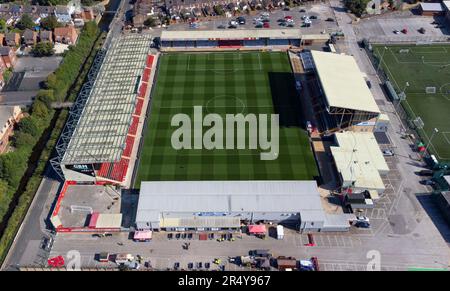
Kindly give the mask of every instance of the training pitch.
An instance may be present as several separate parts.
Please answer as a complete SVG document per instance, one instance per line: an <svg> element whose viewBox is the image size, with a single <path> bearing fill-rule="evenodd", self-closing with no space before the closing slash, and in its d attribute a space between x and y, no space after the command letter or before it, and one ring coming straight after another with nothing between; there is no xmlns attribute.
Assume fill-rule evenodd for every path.
<svg viewBox="0 0 450 291"><path fill-rule="evenodd" d="M156 86L152 95L151 108L147 127L144 133L144 142L141 152L135 187L139 187L141 181L179 180L310 180L318 174L316 165L304 127L298 95L295 88L295 82L286 53L250 52L242 53L196 53L163 54L160 59L159 70L157 76ZM189 115L193 121L194 106L202 106L204 116L210 113L216 113L223 117L227 114L269 114L278 113L280 121L278 158L274 160L260 160L260 153L265 151L258 149L188 149L175 150L171 143L171 136L178 127L171 126L172 116L181 113ZM270 137L270 118L268 124ZM248 135L245 142L248 146ZM209 128L205 127L203 133Z"/></svg>
<svg viewBox="0 0 450 291"><path fill-rule="evenodd" d="M406 99L402 104L412 121L419 116L423 121L424 125L423 129L417 129L425 144L429 144L429 150L438 157L441 161L450 161L450 46L446 45L397 45L393 46L377 45L374 49L375 56L382 60L382 66L398 93L400 93L405 89ZM426 93L426 87L435 87L435 93ZM437 128L439 132L433 135L434 128Z"/></svg>

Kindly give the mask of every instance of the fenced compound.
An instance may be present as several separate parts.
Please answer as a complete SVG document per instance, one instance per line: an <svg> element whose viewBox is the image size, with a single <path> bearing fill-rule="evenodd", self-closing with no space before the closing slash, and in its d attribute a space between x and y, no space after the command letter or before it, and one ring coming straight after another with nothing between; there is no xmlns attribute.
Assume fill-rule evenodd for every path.
<svg viewBox="0 0 450 291"><path fill-rule="evenodd" d="M450 70L450 44L426 44L422 41L411 44L400 43L392 44L375 44L365 41L365 49L393 102L396 109L406 128L426 144L429 152L434 155L442 162L450 162L450 144L447 136L450 131L450 118L448 113L450 108L450 84L446 78Z"/></svg>

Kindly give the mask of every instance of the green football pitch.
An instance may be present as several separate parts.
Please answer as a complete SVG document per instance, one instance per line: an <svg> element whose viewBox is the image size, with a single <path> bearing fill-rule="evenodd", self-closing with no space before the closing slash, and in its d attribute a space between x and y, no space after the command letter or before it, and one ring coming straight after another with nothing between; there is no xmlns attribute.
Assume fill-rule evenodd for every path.
<svg viewBox="0 0 450 291"><path fill-rule="evenodd" d="M398 93L405 90L406 100L402 101L402 105L408 114L410 119L413 120L420 116L424 124L423 129L417 128L418 132L425 144L429 144L429 150L439 159L446 162L450 161L450 45L398 45L392 46L376 45L374 49L375 56L382 60L382 66L388 77ZM435 128L438 129L438 133L433 134ZM431 87L427 93L427 87Z"/></svg>
<svg viewBox="0 0 450 291"><path fill-rule="evenodd" d="M251 52L240 53L183 53L163 54L160 59L159 69L151 103L151 109L147 127L144 133L144 142L141 152L135 187L139 187L141 181L200 180L311 180L318 174L316 165L304 127L304 122L301 118L301 109L287 53ZM186 149L176 150L172 147L171 136L178 127L171 127L172 116L180 113L187 114L193 119L194 106L202 106L204 116L210 113L216 113L223 117L227 114L269 114L278 113L280 121L278 158L274 160L261 160L259 154L265 150L257 149ZM209 128L203 127L203 133Z"/></svg>

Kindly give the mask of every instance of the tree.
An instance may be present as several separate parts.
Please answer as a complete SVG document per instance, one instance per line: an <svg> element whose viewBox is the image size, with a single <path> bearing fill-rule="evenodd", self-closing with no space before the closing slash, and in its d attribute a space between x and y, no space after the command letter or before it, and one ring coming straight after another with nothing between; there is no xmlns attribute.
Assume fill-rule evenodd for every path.
<svg viewBox="0 0 450 291"><path fill-rule="evenodd" d="M16 24L16 28L21 29L19 30L32 29L35 25L35 24L32 19L28 14L23 14L21 18Z"/></svg>
<svg viewBox="0 0 450 291"><path fill-rule="evenodd" d="M345 7L348 9L357 16L359 17L366 12L367 4L371 1L369 0L345 0Z"/></svg>
<svg viewBox="0 0 450 291"><path fill-rule="evenodd" d="M20 180L23 174L23 170L26 166L26 163L28 158L28 154L25 154L21 151L14 151L16 152L11 152L4 154L0 156L0 179L7 181L11 188L16 188L19 184Z"/></svg>
<svg viewBox="0 0 450 291"><path fill-rule="evenodd" d="M41 27L46 30L53 30L53 29L61 26L56 17L57 16L51 15L47 17L42 19L40 23Z"/></svg>
<svg viewBox="0 0 450 291"><path fill-rule="evenodd" d="M6 32L7 25L5 20L4 19L0 19L0 32L2 33Z"/></svg>
<svg viewBox="0 0 450 291"><path fill-rule="evenodd" d="M14 144L16 148L31 147L36 143L36 139L31 135L28 133L20 132L18 132L14 134Z"/></svg>
<svg viewBox="0 0 450 291"><path fill-rule="evenodd" d="M29 116L24 118L18 123L19 131L30 134L30 135L34 137L38 137L39 133L39 126L37 121L33 117Z"/></svg>
<svg viewBox="0 0 450 291"><path fill-rule="evenodd" d="M51 104L51 102L55 101L54 95L54 91L52 90L46 90L42 89L40 90L39 90L36 96L36 100L42 101L47 106L45 107L50 108Z"/></svg>
<svg viewBox="0 0 450 291"><path fill-rule="evenodd" d="M143 24L148 27L154 27L156 26L156 22L155 18L154 18L150 16L151 17L149 17L145 20Z"/></svg>
<svg viewBox="0 0 450 291"><path fill-rule="evenodd" d="M53 44L49 42L40 42L35 45L34 46L32 50L33 55L38 57L49 56L50 56L54 54Z"/></svg>
<svg viewBox="0 0 450 291"><path fill-rule="evenodd" d="M48 117L49 112L47 107L45 103L40 100L36 100L33 104L32 109L32 115L40 118L45 119Z"/></svg>

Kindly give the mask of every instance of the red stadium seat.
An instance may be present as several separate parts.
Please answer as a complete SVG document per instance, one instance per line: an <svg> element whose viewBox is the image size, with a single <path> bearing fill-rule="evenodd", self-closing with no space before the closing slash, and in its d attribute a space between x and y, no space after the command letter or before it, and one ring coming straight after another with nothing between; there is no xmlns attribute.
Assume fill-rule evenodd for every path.
<svg viewBox="0 0 450 291"><path fill-rule="evenodd" d="M142 80L142 82L148 82L150 78L151 69L150 68L146 68L143 73Z"/></svg>
<svg viewBox="0 0 450 291"><path fill-rule="evenodd" d="M148 84L146 83L142 83L139 89L139 93L138 96L144 98L145 96L145 94L147 90Z"/></svg>
<svg viewBox="0 0 450 291"><path fill-rule="evenodd" d="M151 68L153 63L154 57L153 55L148 55L147 58L146 63L146 67Z"/></svg>
<svg viewBox="0 0 450 291"><path fill-rule="evenodd" d="M142 111L143 104L143 100L141 99L137 99L136 109L135 110L134 115L140 116Z"/></svg>
<svg viewBox="0 0 450 291"><path fill-rule="evenodd" d="M126 145L123 154L123 156L128 157L130 157L132 152L133 147L135 138L132 136L128 135L126 139Z"/></svg>
<svg viewBox="0 0 450 291"><path fill-rule="evenodd" d="M130 126L130 128L128 134L133 135L133 136L136 135L139 122L139 117L135 116L132 117L132 122Z"/></svg>

